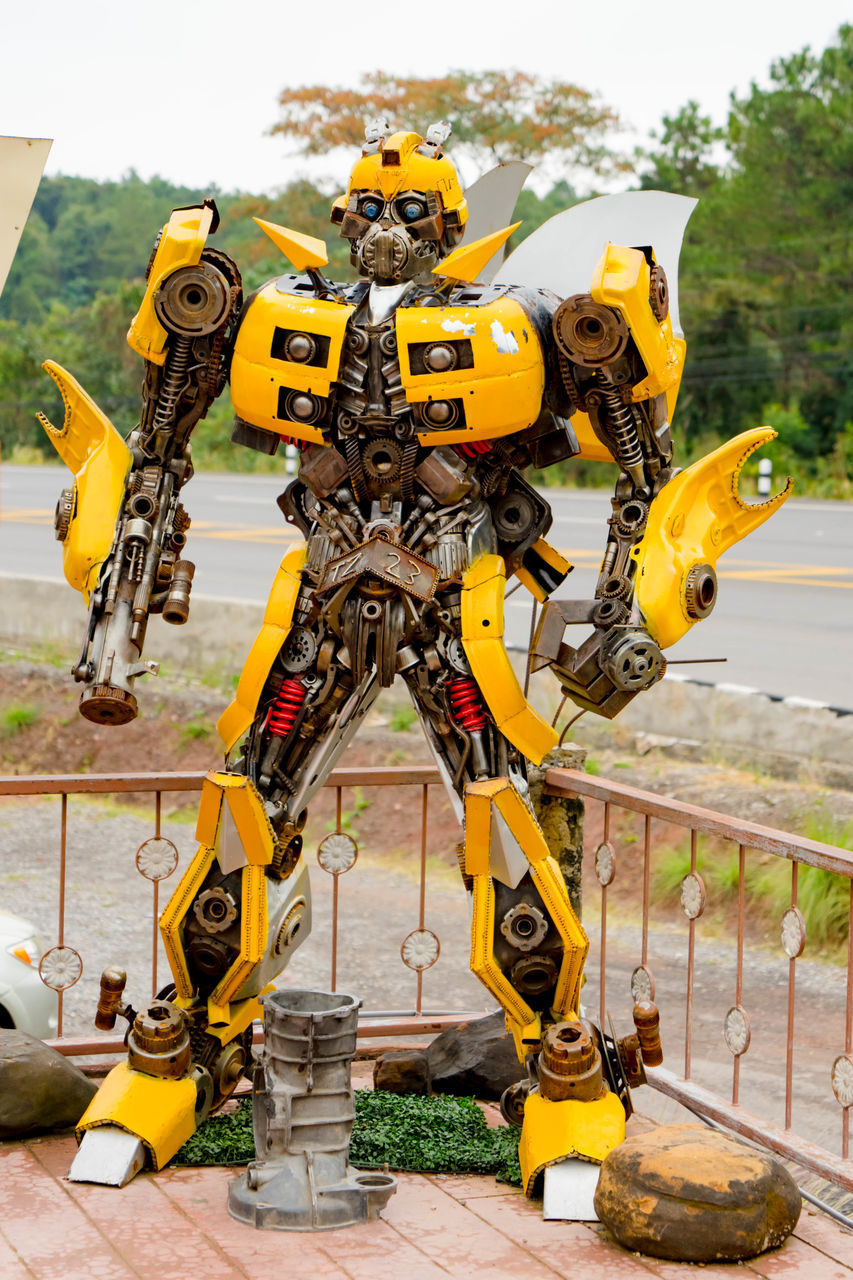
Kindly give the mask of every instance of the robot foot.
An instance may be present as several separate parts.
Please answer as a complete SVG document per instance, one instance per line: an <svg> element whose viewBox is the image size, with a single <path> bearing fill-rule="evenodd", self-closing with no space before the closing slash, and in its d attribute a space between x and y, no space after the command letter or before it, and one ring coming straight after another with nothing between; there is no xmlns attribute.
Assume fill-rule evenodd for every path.
<svg viewBox="0 0 853 1280"><path fill-rule="evenodd" d="M526 1098L519 1153L524 1193L529 1197L539 1194L544 1180L546 1201L545 1217L595 1218L594 1213L588 1214L600 1164L607 1154L624 1140L626 1115L622 1102L616 1094L606 1091L598 1098L587 1101L574 1099L552 1100L533 1089ZM570 1210L575 1206L572 1212L555 1211L563 1208Z"/></svg>
<svg viewBox="0 0 853 1280"><path fill-rule="evenodd" d="M135 1069L123 1061L109 1073L78 1124L77 1135L81 1144L69 1173L69 1179L123 1187L145 1166L157 1170L163 1168L198 1127L209 1111L212 1098L210 1075L197 1069L179 1079L158 1078Z"/></svg>

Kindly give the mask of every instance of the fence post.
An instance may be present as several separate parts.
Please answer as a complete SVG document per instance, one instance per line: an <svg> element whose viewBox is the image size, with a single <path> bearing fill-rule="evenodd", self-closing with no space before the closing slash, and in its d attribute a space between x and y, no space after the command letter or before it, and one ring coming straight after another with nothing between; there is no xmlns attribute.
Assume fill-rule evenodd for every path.
<svg viewBox="0 0 853 1280"><path fill-rule="evenodd" d="M531 802L551 853L562 871L574 910L580 919L582 906L582 870L584 803L583 797L557 797L543 794L545 771L550 767L560 767L584 771L587 750L572 743L554 749L547 754L539 767L530 765L528 769Z"/></svg>

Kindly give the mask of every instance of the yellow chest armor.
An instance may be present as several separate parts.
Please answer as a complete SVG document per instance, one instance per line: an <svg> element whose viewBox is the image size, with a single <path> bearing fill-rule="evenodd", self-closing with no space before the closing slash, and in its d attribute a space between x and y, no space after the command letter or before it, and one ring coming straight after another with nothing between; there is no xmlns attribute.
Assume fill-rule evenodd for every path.
<svg viewBox="0 0 853 1280"><path fill-rule="evenodd" d="M542 351L532 324L519 303L509 296L498 296L484 305L410 306L397 309L395 321L401 384L416 417L418 440L426 446L496 438L529 428L539 416L545 379ZM274 280L259 290L246 309L236 340L231 367L231 397L237 416L256 428L323 444L323 427L302 422L292 416L293 394L329 399L341 370L347 326L356 307L350 303L319 300L311 294L283 293ZM451 350L456 366L441 371L430 367L435 346ZM431 411L430 402L447 402L451 410ZM447 420L447 425L430 424L430 415ZM312 342L292 340L306 334Z"/></svg>

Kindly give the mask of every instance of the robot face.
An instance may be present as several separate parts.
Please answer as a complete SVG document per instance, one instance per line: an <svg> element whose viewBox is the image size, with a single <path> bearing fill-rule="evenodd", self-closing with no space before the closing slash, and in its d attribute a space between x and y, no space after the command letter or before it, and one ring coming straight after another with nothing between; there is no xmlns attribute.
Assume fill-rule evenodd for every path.
<svg viewBox="0 0 853 1280"><path fill-rule="evenodd" d="M362 157L353 168L347 193L335 203L331 219L340 224L340 234L351 242L351 259L362 275L381 284L394 284L429 273L461 238L468 209L453 164L440 152L442 137L424 142L416 133L398 133L385 137L385 127L369 131Z"/></svg>

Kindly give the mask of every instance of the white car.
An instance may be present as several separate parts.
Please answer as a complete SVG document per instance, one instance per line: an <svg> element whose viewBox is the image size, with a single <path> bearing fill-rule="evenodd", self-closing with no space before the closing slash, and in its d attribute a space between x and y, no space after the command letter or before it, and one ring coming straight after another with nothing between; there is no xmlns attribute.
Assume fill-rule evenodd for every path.
<svg viewBox="0 0 853 1280"><path fill-rule="evenodd" d="M38 970L42 949L31 923L0 910L0 1028L15 1028L42 1039L51 1038L57 1034L57 994L42 982Z"/></svg>

